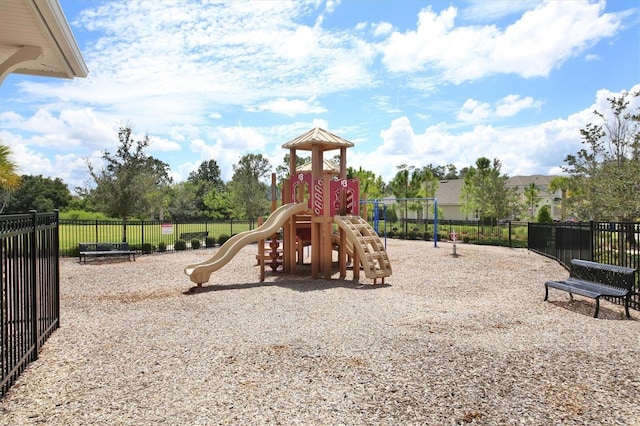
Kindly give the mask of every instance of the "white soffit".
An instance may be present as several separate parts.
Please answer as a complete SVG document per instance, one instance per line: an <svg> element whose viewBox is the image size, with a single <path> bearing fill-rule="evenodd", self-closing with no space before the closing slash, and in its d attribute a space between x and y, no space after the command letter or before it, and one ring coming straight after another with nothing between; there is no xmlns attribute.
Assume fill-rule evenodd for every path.
<svg viewBox="0 0 640 426"><path fill-rule="evenodd" d="M72 79L78 77L85 78L88 74L88 70L72 32L62 10L58 0L0 0L0 83L10 73L14 73Z"/></svg>

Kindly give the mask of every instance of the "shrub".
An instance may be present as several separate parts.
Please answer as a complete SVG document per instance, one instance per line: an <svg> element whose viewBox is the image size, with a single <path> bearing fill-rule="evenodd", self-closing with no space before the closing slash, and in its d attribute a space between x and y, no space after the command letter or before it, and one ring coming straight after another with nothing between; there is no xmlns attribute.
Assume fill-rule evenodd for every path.
<svg viewBox="0 0 640 426"><path fill-rule="evenodd" d="M467 235L464 235L462 239L463 243L469 243L470 239L471 238Z"/></svg>
<svg viewBox="0 0 640 426"><path fill-rule="evenodd" d="M141 250L143 254L149 254L153 251L153 247L152 244L148 243L145 243L141 245Z"/></svg>
<svg viewBox="0 0 640 426"><path fill-rule="evenodd" d="M77 210L69 210L64 212L60 212L59 217L60 219L79 220L107 220L112 219L103 213L99 212L89 212L82 210Z"/></svg>
<svg viewBox="0 0 640 426"><path fill-rule="evenodd" d="M205 238L205 247L207 248L211 248L215 246L216 242L216 241L215 237L209 237L209 236Z"/></svg>
<svg viewBox="0 0 640 426"><path fill-rule="evenodd" d="M430 233L431 232L425 231L422 236L422 239L426 241L430 240L432 238L432 234Z"/></svg>
<svg viewBox="0 0 640 426"><path fill-rule="evenodd" d="M167 246L166 242L162 241L161 240L158 244L158 251L161 252L165 252L167 248Z"/></svg>
<svg viewBox="0 0 640 426"><path fill-rule="evenodd" d="M221 245L222 245L230 238L229 235L225 234L221 234L218 238L218 244Z"/></svg>
<svg viewBox="0 0 640 426"><path fill-rule="evenodd" d="M540 209L537 216L537 222L542 223L553 223L553 218L552 218L550 213L549 206L545 205L543 205Z"/></svg>
<svg viewBox="0 0 640 426"><path fill-rule="evenodd" d="M79 248L77 245L74 247L70 248L63 251L61 249L61 255L64 255L74 257L79 257Z"/></svg>
<svg viewBox="0 0 640 426"><path fill-rule="evenodd" d="M180 240L176 240L174 244L174 248L177 252L178 251L186 250L186 241L179 239Z"/></svg>
<svg viewBox="0 0 640 426"><path fill-rule="evenodd" d="M192 239L190 242L191 244L191 248L194 249L199 249L201 244L200 240L196 239Z"/></svg>

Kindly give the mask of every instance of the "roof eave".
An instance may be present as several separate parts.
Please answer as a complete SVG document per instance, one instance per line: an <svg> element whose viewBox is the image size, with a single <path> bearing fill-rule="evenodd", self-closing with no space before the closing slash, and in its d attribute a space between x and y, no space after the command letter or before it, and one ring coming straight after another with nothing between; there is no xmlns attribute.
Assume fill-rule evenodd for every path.
<svg viewBox="0 0 640 426"><path fill-rule="evenodd" d="M13 72L25 74L72 79L77 77L82 78L87 77L89 71L60 5L58 1L36 0L31 0L26 3L33 9L34 15L40 21L43 30L49 42L54 48L59 58L65 69L62 71L52 71L18 68Z"/></svg>

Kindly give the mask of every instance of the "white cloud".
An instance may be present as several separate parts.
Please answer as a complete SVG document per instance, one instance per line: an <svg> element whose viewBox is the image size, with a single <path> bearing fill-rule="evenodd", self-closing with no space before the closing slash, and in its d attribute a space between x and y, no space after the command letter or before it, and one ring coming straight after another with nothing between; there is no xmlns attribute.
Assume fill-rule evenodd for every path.
<svg viewBox="0 0 640 426"><path fill-rule="evenodd" d="M480 22L493 22L497 20L514 14L523 12L533 8L542 2L542 0L529 0L507 1L468 0L468 5L461 9L461 17L466 20Z"/></svg>
<svg viewBox="0 0 640 426"><path fill-rule="evenodd" d="M436 69L442 80L459 83L494 74L516 74L525 78L548 76L550 72L568 59L582 53L601 39L613 36L621 27L622 15L604 13L604 2L593 3L582 1L547 1L524 13L521 18L503 30L494 25L476 26L456 26L457 9L452 6L436 14L430 6L420 12L416 30L404 32L394 32L381 46L385 66L392 72L411 72L428 69Z"/></svg>
<svg viewBox="0 0 640 426"><path fill-rule="evenodd" d="M274 113L283 114L292 117L299 114L309 114L326 112L326 109L318 105L313 98L306 101L298 99L289 100L282 98L278 98L264 103L252 111L269 111Z"/></svg>
<svg viewBox="0 0 640 426"><path fill-rule="evenodd" d="M541 173L548 174L559 174L567 155L574 154L582 148L580 140L580 129L593 120L593 109L604 110L607 104L606 98L618 94L603 90L598 93L594 104L566 118L555 119L531 126L498 128L484 124L475 126L469 130L457 133L445 123L437 123L419 132L406 116L394 120L380 134L382 142L373 152L350 154L350 166L373 170L387 181L391 180L397 172L396 166L400 164L416 165L420 167L429 164L440 165L453 164L459 169L473 165L479 157L498 158L502 164L502 172L511 176ZM480 114L487 109L491 109L490 105L471 100L466 103L470 112L475 111ZM517 98L505 97L507 101ZM640 90L640 84L633 89Z"/></svg>
<svg viewBox="0 0 640 426"><path fill-rule="evenodd" d="M159 137L153 136L149 137L150 142L149 151L163 152L180 151L183 147L178 143L171 140Z"/></svg>
<svg viewBox="0 0 640 426"><path fill-rule="evenodd" d="M480 122L485 120L490 117L491 113L491 108L489 104L472 99L467 99L463 105L461 110L458 114L458 119L462 121L469 122Z"/></svg>
<svg viewBox="0 0 640 426"><path fill-rule="evenodd" d="M522 98L518 95L511 94L497 102L495 114L499 117L509 117L517 115L520 112L526 109L536 108L540 108L542 104L540 101L536 101L531 97L526 97Z"/></svg>
<svg viewBox="0 0 640 426"><path fill-rule="evenodd" d="M392 33L393 29L393 25L391 23L385 22L381 22L373 25L373 32L374 36L378 37L380 36L384 36Z"/></svg>
<svg viewBox="0 0 640 426"><path fill-rule="evenodd" d="M478 123L490 121L500 118L506 118L514 116L527 109L538 108L543 104L539 101L535 101L532 97L523 97L511 94L497 101L494 106L488 103L479 101L472 99L467 99L456 117L461 121L471 123Z"/></svg>

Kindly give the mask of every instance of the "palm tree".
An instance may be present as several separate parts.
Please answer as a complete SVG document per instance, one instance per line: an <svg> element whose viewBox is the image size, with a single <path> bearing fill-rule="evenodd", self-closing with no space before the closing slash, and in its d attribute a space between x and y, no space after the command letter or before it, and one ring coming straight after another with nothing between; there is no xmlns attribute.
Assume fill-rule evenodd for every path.
<svg viewBox="0 0 640 426"><path fill-rule="evenodd" d="M10 199L10 193L18 189L21 183L21 177L17 173L17 165L9 158L11 154L9 147L4 145L0 142L0 213L2 213Z"/></svg>
<svg viewBox="0 0 640 426"><path fill-rule="evenodd" d="M535 209L542 198L538 196L540 191L536 188L535 183L532 182L528 187L524 189L524 194L529 212L530 212L530 221L533 222L534 218Z"/></svg>
<svg viewBox="0 0 640 426"><path fill-rule="evenodd" d="M561 215L560 220L563 221L566 219L566 212L568 205L568 192L570 188L570 178L563 176L555 176L549 183L548 190L553 193L554 193L560 190L561 194L561 209L560 207Z"/></svg>
<svg viewBox="0 0 640 426"><path fill-rule="evenodd" d="M13 191L20 187L21 180L20 175L17 174L17 165L10 159L11 151L9 147L0 143L0 188L9 191Z"/></svg>

